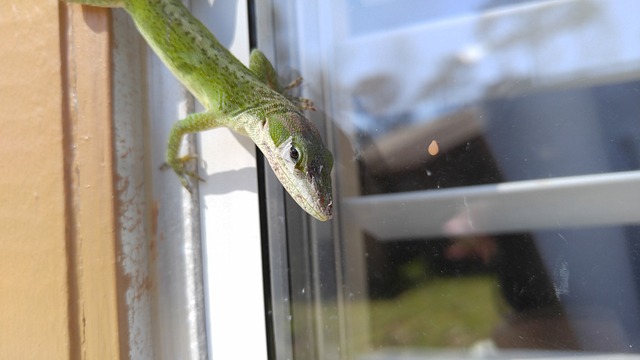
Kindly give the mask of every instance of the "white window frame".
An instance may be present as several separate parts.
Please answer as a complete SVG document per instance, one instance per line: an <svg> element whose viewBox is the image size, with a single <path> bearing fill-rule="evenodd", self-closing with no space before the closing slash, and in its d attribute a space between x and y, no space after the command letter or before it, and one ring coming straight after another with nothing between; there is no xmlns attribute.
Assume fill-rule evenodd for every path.
<svg viewBox="0 0 640 360"><path fill-rule="evenodd" d="M204 180L192 195L184 190L174 172L159 170L165 158L168 135L173 124L190 112L202 109L143 41L129 17L123 10L114 9L114 118L118 192L122 273L128 280L123 297L131 358L228 359L234 358L267 359L267 353L260 218L255 145L247 138L233 134L225 127L197 134L198 172ZM247 65L249 57L249 22L247 2L192 0L188 6L231 52ZM196 148L192 141L188 147Z"/></svg>

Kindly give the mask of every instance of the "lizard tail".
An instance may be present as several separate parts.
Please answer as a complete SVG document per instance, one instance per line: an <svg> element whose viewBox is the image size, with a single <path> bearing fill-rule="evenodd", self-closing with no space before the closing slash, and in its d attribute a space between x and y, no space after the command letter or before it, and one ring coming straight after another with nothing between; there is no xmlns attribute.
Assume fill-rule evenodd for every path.
<svg viewBox="0 0 640 360"><path fill-rule="evenodd" d="M64 0L68 2L81 4L99 7L112 7L110 8L119 7L123 7L125 6L125 2L129 1L127 0Z"/></svg>

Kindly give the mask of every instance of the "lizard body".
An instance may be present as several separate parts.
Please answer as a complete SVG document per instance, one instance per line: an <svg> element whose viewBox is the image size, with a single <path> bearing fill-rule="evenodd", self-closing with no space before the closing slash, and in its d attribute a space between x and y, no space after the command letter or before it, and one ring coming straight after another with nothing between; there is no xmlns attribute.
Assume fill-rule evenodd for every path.
<svg viewBox="0 0 640 360"><path fill-rule="evenodd" d="M211 32L189 12L179 0L65 0L71 2L104 7L122 7L131 15L139 31L153 50L178 79L202 104L206 110L201 113L192 114L176 123L172 128L168 143L167 164L176 172L185 188L190 189L190 180L197 180L197 175L186 170L185 163L193 158L189 156L179 157L179 151L184 135L223 126L252 139L267 159L279 180L292 197L303 209L316 218L323 221L332 218L332 194L330 174L333 166L333 156L324 146L318 130L303 114L301 109L311 107L309 103L294 104L297 100L287 96L285 92L287 88L280 86L272 66L263 54L256 49L251 53L250 68L246 67L221 45Z"/></svg>

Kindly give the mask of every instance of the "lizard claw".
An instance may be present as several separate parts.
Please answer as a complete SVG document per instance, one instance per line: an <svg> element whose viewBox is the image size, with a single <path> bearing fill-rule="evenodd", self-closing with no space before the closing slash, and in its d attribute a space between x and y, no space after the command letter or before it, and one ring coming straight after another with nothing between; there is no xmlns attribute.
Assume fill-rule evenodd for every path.
<svg viewBox="0 0 640 360"><path fill-rule="evenodd" d="M287 91L297 87L302 83L303 79L301 76L299 76L296 78L286 86L284 88L285 91Z"/></svg>
<svg viewBox="0 0 640 360"><path fill-rule="evenodd" d="M198 156L189 154L182 157L177 158L164 163L160 168L161 170L165 170L169 168L172 168L178 177L181 183L189 193L192 193L192 181L206 181L201 177L199 176L195 170L187 170L187 163L198 158L196 157Z"/></svg>
<svg viewBox="0 0 640 360"><path fill-rule="evenodd" d="M315 111L317 110L314 105L313 101L309 99L300 97L297 97L293 99L299 109L303 110L308 110Z"/></svg>
<svg viewBox="0 0 640 360"><path fill-rule="evenodd" d="M308 110L315 111L317 110L311 100L306 98L293 96L294 95L289 94L290 90L291 90L301 85L303 78L299 76L293 80L293 81L283 88L281 92L293 102L299 109L303 111Z"/></svg>

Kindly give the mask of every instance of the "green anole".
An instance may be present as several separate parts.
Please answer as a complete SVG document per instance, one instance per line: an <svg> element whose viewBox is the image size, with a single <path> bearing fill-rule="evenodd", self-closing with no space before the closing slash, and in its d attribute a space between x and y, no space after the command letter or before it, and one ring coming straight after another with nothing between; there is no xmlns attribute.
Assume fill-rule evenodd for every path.
<svg viewBox="0 0 640 360"><path fill-rule="evenodd" d="M102 7L122 7L131 15L139 31L158 56L187 89L199 100L206 110L200 113L192 114L174 124L169 137L166 163L175 171L184 186L190 191L191 181L197 181L199 177L185 168L186 163L195 157L189 155L180 157L179 152L183 137L187 134L223 126L252 139L267 159L278 179L296 202L306 211L319 220L324 221L332 218L332 190L330 174L333 166L333 155L325 148L318 130L303 114L303 110L313 107L309 100L290 97L286 93L292 85L284 87L280 85L275 70L264 54L257 50L252 51L248 69L217 41L213 34L187 10L179 0L65 0L71 2Z"/></svg>

